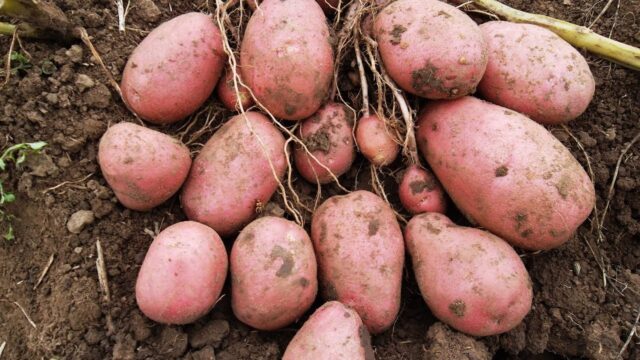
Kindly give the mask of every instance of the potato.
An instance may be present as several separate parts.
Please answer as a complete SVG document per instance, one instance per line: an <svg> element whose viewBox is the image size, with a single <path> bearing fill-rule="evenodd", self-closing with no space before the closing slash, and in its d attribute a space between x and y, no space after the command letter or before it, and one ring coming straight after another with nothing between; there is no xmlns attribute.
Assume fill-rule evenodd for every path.
<svg viewBox="0 0 640 360"><path fill-rule="evenodd" d="M559 246L568 240L593 209L595 201L594 185L580 164L560 142L542 126L520 114L499 106L471 97L466 97L458 100L433 102L427 106L418 120L417 141L423 154L453 201L471 220L514 245L531 250L549 249Z"/></svg>
<svg viewBox="0 0 640 360"><path fill-rule="evenodd" d="M254 12L248 23L241 47L241 67L242 77L260 103L275 116L289 120L299 120L309 117L318 110L327 96L333 75L333 51L331 46L329 29L325 16L320 7L314 0L266 0L260 4L260 11Z"/></svg>
<svg viewBox="0 0 640 360"><path fill-rule="evenodd" d="M325 13L329 14L336 11L340 5L340 0L316 0L317 2ZM247 0L249 6L254 12L258 6L263 0ZM343 7L346 1L342 1Z"/></svg>
<svg viewBox="0 0 640 360"><path fill-rule="evenodd" d="M260 330L275 330L291 324L304 314L314 302L317 292L317 267L312 243L306 231L294 222L279 217L267 216L253 221L242 230L233 245L230 258L232 286L232 308L235 315L240 321Z"/></svg>
<svg viewBox="0 0 640 360"><path fill-rule="evenodd" d="M246 110L254 104L254 101L250 94L249 90L237 83L239 97L237 96L233 79L233 74L227 66L221 80L217 84L216 91L219 99L226 108L235 111L240 111L240 104L242 104L243 109Z"/></svg>
<svg viewBox="0 0 640 360"><path fill-rule="evenodd" d="M169 124L180 120L195 112L208 98L219 79L226 60L220 32L210 17L204 14L192 12L177 17L162 24L152 31L135 49L127 62L122 76L121 89L124 101L131 110L143 119L156 124Z"/></svg>
<svg viewBox="0 0 640 360"><path fill-rule="evenodd" d="M379 333L390 327L396 318L400 305L400 295L404 257L404 245L401 231L393 210L379 196L367 191L356 191L347 195L331 197L320 206L313 215L311 227L311 237L313 241L319 268L322 296L327 300L337 300L355 309L371 333Z"/></svg>
<svg viewBox="0 0 640 360"><path fill-rule="evenodd" d="M287 347L283 356L283 360L322 360L326 359L337 360L374 360L374 355L370 340L370 335L356 311L336 301L329 301L315 311L293 338Z"/></svg>
<svg viewBox="0 0 640 360"><path fill-rule="evenodd" d="M478 89L485 99L524 114L541 123L548 124L558 124L574 119L584 112L591 101L595 90L595 82L585 58L567 42L551 31L535 25L510 23L505 21L490 21L479 26L489 47L489 60L487 69Z"/></svg>
<svg viewBox="0 0 640 360"><path fill-rule="evenodd" d="M284 137L265 115L254 112L247 112L233 117L213 134L195 159L193 165L182 192L181 199L183 210L189 219L208 225L222 236L228 236L238 231L256 216L256 209L269 200L277 188L279 179L283 177L287 166L284 150L285 142Z"/></svg>
<svg viewBox="0 0 640 360"><path fill-rule="evenodd" d="M100 141L98 152L98 160L102 174L120 202L129 209L140 211L147 211L163 203L177 192L184 182L189 172L191 161L189 149L179 141L160 132L131 123L122 122L112 126L105 132Z"/></svg>
<svg viewBox="0 0 640 360"><path fill-rule="evenodd" d="M396 158L400 149L393 136L387 128L383 119L374 114L369 116L362 117L358 122L356 132L356 140L361 153L374 165L379 166L383 166L391 164Z"/></svg>
<svg viewBox="0 0 640 360"><path fill-rule="evenodd" d="M343 105L331 102L322 107L318 112L311 117L303 121L299 128L298 136L305 144L308 150L316 159L312 158L302 146L297 146L294 150L294 159L295 165L300 175L308 181L314 183L326 184L333 181L332 173L337 177L345 173L351 166L355 158L355 150L352 132L353 118Z"/></svg>
<svg viewBox="0 0 640 360"><path fill-rule="evenodd" d="M226 278L228 263L227 255L224 245L216 232L203 224L191 221L184 221L170 226L158 234L149 248L139 272L135 290L138 306L146 316L155 321L167 324L185 324L193 322L206 314L212 309L219 297Z"/></svg>
<svg viewBox="0 0 640 360"><path fill-rule="evenodd" d="M533 296L530 279L525 267L518 255L509 244L488 232L473 228L457 226L444 215L435 213L426 213L412 217L405 230L405 237L408 251L412 259L414 273L421 292L426 303L437 318L458 330L474 336L490 336L509 331L518 325L530 310Z"/></svg>
<svg viewBox="0 0 640 360"><path fill-rule="evenodd" d="M445 213L447 206L447 201L441 185L432 172L417 165L410 165L405 171L399 187L399 197L402 205L408 212L415 215L420 213L429 212Z"/></svg>
<svg viewBox="0 0 640 360"><path fill-rule="evenodd" d="M487 64L487 47L480 30L474 21L457 8L437 0L398 0L385 7L374 19L374 33L385 68L396 83L407 92L430 99L453 99L473 93L481 79Z"/></svg>

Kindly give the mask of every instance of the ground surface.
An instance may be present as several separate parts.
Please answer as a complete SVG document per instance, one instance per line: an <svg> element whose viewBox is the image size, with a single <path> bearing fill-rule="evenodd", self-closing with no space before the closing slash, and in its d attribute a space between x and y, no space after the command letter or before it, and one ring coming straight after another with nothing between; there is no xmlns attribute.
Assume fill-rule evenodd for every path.
<svg viewBox="0 0 640 360"><path fill-rule="evenodd" d="M23 41L34 66L11 77L9 84L0 91L0 149L17 142L43 140L49 143L44 155L33 159L24 169L1 175L4 183L18 194L18 201L8 209L17 216L15 223L16 241L0 244L0 343L7 341L2 359L211 359L214 352L217 359L278 359L300 323L275 333L254 332L234 319L226 296L212 312L193 326L167 327L147 321L136 307L133 292L136 275L152 236L147 234L184 218L176 197L148 214L129 211L118 205L100 173L96 160L97 142L108 125L122 121L135 121L109 86L106 77L85 48L42 42ZM608 213L603 225L604 241L598 243L593 218L582 226L575 238L559 249L523 257L534 283L534 308L521 326L507 334L475 341L436 323L420 297L412 274L407 272L403 293L403 308L394 328L373 340L378 359L476 359L501 358L540 359L569 358L612 359L618 354L634 323L640 301L640 149L639 143L623 157ZM598 83L595 98L587 112L568 127L584 147L594 173L600 213L604 207L616 163L624 146L640 129L640 75L589 55L588 59ZM100 0L58 0L58 4L76 24L86 27L105 63L117 79L131 51L148 30L160 22L181 13L204 8L204 1L156 0L132 1L127 34L118 33L114 1ZM596 31L640 47L640 0L615 1L594 27ZM527 2L518 0L508 2L525 10L536 11L582 24L590 24L607 1L577 0ZM96 268L96 239L102 242L110 282L111 302L105 301L100 290ZM97 218L79 234L71 234L65 226L70 215L79 210L92 210ZM570 135L561 128L550 129L586 167L585 155ZM634 337L623 358L640 359L639 337ZM39 276L51 255L55 259L43 283L33 290ZM194 150L209 137L210 131L191 143ZM2 53L9 49L9 40L0 38ZM174 134L180 133L180 124L163 131ZM46 75L41 69L54 63L54 72ZM31 326L16 303L30 316L36 326ZM361 158L354 168L367 169ZM393 176L388 176L385 183L393 185ZM353 183L354 171L345 177ZM219 114L217 121L229 115Z"/></svg>

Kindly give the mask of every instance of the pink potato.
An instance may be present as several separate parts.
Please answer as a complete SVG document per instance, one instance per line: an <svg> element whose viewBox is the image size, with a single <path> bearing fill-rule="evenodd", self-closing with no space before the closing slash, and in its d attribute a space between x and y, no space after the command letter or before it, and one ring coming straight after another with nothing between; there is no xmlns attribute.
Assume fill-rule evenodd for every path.
<svg viewBox="0 0 640 360"><path fill-rule="evenodd" d="M405 229L406 246L412 259L414 273L421 292L426 303L437 318L458 330L474 336L486 336L499 334L510 330L517 326L531 309L533 295L529 275L519 256L508 243L488 232L473 228L457 226L444 215L435 213L425 213L413 217Z"/></svg>
<svg viewBox="0 0 640 360"><path fill-rule="evenodd" d="M356 311L336 301L331 301L318 308L299 330L288 345L283 356L283 360L375 360L368 331Z"/></svg>
<svg viewBox="0 0 640 360"><path fill-rule="evenodd" d="M348 0L342 0L342 5L340 5L340 0L316 0L317 2L325 13L329 14L336 11L339 6L344 6ZM257 7L263 0L246 0L250 8L255 11Z"/></svg>
<svg viewBox="0 0 640 360"><path fill-rule="evenodd" d="M121 87L123 99L129 108L140 117L155 124L169 124L181 120L196 111L207 99L212 92L222 72L226 58L223 48L221 34L211 18L205 14L192 12L177 17L162 24L155 29L139 44L130 57L123 72Z"/></svg>
<svg viewBox="0 0 640 360"><path fill-rule="evenodd" d="M542 126L522 115L502 107L471 97L467 97L453 101L432 102L424 110L418 119L417 142L422 152L454 203L469 219L516 246L532 250L550 249L559 246L568 240L593 209L595 202L594 186L586 172L565 146Z"/></svg>
<svg viewBox="0 0 640 360"><path fill-rule="evenodd" d="M260 330L275 330L291 324L303 315L314 302L317 292L317 266L312 243L306 231L294 222L278 217L267 216L253 221L242 230L233 245L230 258L232 286L232 308L235 315L240 321Z"/></svg>
<svg viewBox="0 0 640 360"><path fill-rule="evenodd" d="M413 215L426 212L446 213L447 203L446 197L441 185L432 172L417 165L410 165L406 170L401 181L399 188L399 196L401 203L406 210Z"/></svg>
<svg viewBox="0 0 640 360"><path fill-rule="evenodd" d="M100 141L98 152L98 161L103 175L118 199L124 206L130 209L140 211L147 211L163 203L177 192L187 177L191 164L191 159L189 150L182 142L160 132L131 123L122 122L112 126L105 132Z"/></svg>
<svg viewBox="0 0 640 360"><path fill-rule="evenodd" d="M259 102L270 112L277 117L289 120L299 120L309 117L318 110L327 96L333 75L333 52L330 42L330 34L326 18L319 5L313 0L266 0L260 4L260 11L254 12L248 23L241 47L241 67L242 77L250 88Z"/></svg>
<svg viewBox="0 0 640 360"><path fill-rule="evenodd" d="M240 111L240 103L245 111L246 110L255 103L248 89L242 86L238 82L237 86L238 88L238 93L236 93L233 78L233 74L227 66L221 80L217 84L216 91L219 99L226 108L233 111Z"/></svg>
<svg viewBox="0 0 640 360"><path fill-rule="evenodd" d="M206 314L213 308L221 293L227 275L228 261L225 247L217 233L209 227L193 221L184 221L170 226L158 234L149 248L139 272L136 284L136 299L139 307L146 316L155 321L167 324L185 324L193 322Z"/></svg>
<svg viewBox="0 0 640 360"><path fill-rule="evenodd" d="M457 98L473 93L481 79L487 64L487 47L480 30L475 22L460 10L446 3L435 0L398 0L387 5L374 19L374 33L384 65L392 79L403 89L413 94L430 99L450 99Z"/></svg>
<svg viewBox="0 0 640 360"><path fill-rule="evenodd" d="M312 158L302 146L296 146L294 150L294 163L301 176L310 182L324 184L334 181L331 172L336 178L346 172L351 166L355 158L355 150L352 132L353 120L351 116L343 105L331 102L322 107L317 113L302 122L300 126L298 135L305 144L308 150L316 159Z"/></svg>
<svg viewBox="0 0 640 360"><path fill-rule="evenodd" d="M588 64L583 56L567 42L551 31L535 25L514 23L503 21L490 21L479 26L489 47L489 60L486 72L478 88L479 92L489 101L522 113L543 124L555 124L567 122L577 117L584 112L591 101L595 91L595 82Z"/></svg>
<svg viewBox="0 0 640 360"><path fill-rule="evenodd" d="M400 149L389 129L387 129L384 120L374 114L372 115L363 117L357 122L356 136L356 140L361 153L374 165L379 166L383 166L391 164L396 158Z"/></svg>
<svg viewBox="0 0 640 360"><path fill-rule="evenodd" d="M311 237L313 241L319 268L322 294L325 300L336 300L355 309L371 333L376 334L388 329L393 323L398 313L400 305L400 295L404 257L404 245L401 231L392 208L378 196L368 191L356 191L347 195L331 197L320 206L313 215L311 227Z"/></svg>
<svg viewBox="0 0 640 360"><path fill-rule="evenodd" d="M275 126L262 114L255 112L247 112L233 117L213 134L195 159L181 195L181 202L185 213L189 219L208 225L222 236L233 235L256 216L256 209L262 204L266 204L277 188L279 179L283 177L287 166L284 153L285 139Z"/></svg>

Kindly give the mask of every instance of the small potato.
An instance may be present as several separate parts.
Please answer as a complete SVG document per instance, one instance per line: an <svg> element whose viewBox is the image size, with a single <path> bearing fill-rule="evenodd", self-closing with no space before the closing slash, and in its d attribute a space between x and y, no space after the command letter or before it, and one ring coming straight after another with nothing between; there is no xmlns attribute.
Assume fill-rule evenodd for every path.
<svg viewBox="0 0 640 360"><path fill-rule="evenodd" d="M240 104L242 104L243 109L246 110L254 104L254 101L249 91L238 83L238 92L236 95L236 90L234 86L233 74L228 67L224 73L216 88L216 91L219 99L226 108L235 111L240 111Z"/></svg>
<svg viewBox="0 0 640 360"><path fill-rule="evenodd" d="M309 117L319 109L327 96L333 75L334 59L327 20L319 5L313 0L265 0L260 5L260 10L253 13L247 25L241 47L241 67L242 77L260 103L275 116L287 120L299 120Z"/></svg>
<svg viewBox="0 0 640 360"><path fill-rule="evenodd" d="M401 181L399 188L399 197L402 204L405 209L412 214L417 214L427 212L445 213L447 206L447 202L444 191L442 187L431 171L420 167L416 165L410 165L406 170Z"/></svg>
<svg viewBox="0 0 640 360"><path fill-rule="evenodd" d="M105 132L100 141L98 152L98 161L103 175L118 199L124 206L130 209L140 211L147 211L163 203L177 192L187 177L191 165L191 161L189 149L179 141L160 132L131 123L122 122L112 126Z"/></svg>
<svg viewBox="0 0 640 360"><path fill-rule="evenodd" d="M404 245L401 230L394 213L388 204L375 194L367 191L356 191L347 195L331 197L320 206L313 215L311 227L311 237L313 241L319 268L322 294L325 300L337 300L355 309L371 333L376 334L388 329L396 319L400 306L400 294L404 261Z"/></svg>
<svg viewBox="0 0 640 360"><path fill-rule="evenodd" d="M356 132L356 141L361 152L373 165L380 166L390 165L396 158L400 149L393 136L387 128L383 119L374 114L373 115L362 117L358 122Z"/></svg>
<svg viewBox="0 0 640 360"><path fill-rule="evenodd" d="M284 151L285 139L268 118L258 112L247 112L233 117L213 134L195 159L192 168L182 191L181 200L183 209L188 218L210 226L223 237L231 235L238 231L255 217L257 207L267 203L277 188L279 179L283 178L287 165Z"/></svg>
<svg viewBox="0 0 640 360"><path fill-rule="evenodd" d="M518 255L509 244L488 232L473 228L457 226L443 214L427 213L413 217L405 229L405 237L408 251L412 259L414 273L421 292L426 303L437 318L458 330L474 336L486 336L499 334L510 330L517 326L530 310L533 296L530 279L525 267Z"/></svg>
<svg viewBox="0 0 640 360"><path fill-rule="evenodd" d="M232 286L232 306L235 316L241 321L257 329L264 330L275 330L291 324L303 315L314 302L317 292L317 267L312 243L306 231L294 222L278 217L267 216L253 221L242 230L233 245L230 258Z"/></svg>
<svg viewBox="0 0 640 360"><path fill-rule="evenodd" d="M479 92L489 101L522 113L543 124L557 124L567 122L577 117L584 112L591 101L595 91L595 81L585 58L567 42L551 31L535 25L514 23L503 21L490 21L479 26L489 47L489 62L484 76L478 88Z"/></svg>
<svg viewBox="0 0 640 360"><path fill-rule="evenodd" d="M284 354L283 360L375 360L368 331L356 311L336 301L329 301L315 311L313 315L308 319L296 334L288 345Z"/></svg>
<svg viewBox="0 0 640 360"><path fill-rule="evenodd" d="M487 47L481 32L476 23L463 12L450 5L438 0L398 0L387 5L374 19L374 34L379 46L380 54L385 67L392 78L401 88L413 94L430 99L450 99L457 98L473 93L481 79L487 64Z"/></svg>
<svg viewBox="0 0 640 360"><path fill-rule="evenodd" d="M294 151L294 159L295 165L300 175L308 181L314 183L326 184L333 181L332 173L337 177L345 173L351 166L355 158L355 150L352 132L353 120L343 105L336 103L328 103L315 114L301 123L298 135L305 144L308 150L318 161L313 159L302 146L297 146Z"/></svg>
<svg viewBox="0 0 640 360"><path fill-rule="evenodd" d="M123 99L129 108L143 119L156 124L169 124L181 120L196 111L207 99L218 82L226 60L220 32L210 17L204 14L192 12L177 17L162 24L155 29L139 44L130 57L123 72L121 87Z"/></svg>
<svg viewBox="0 0 640 360"><path fill-rule="evenodd" d="M193 322L206 314L212 309L219 297L227 275L228 261L225 247L217 233L207 226L191 221L185 221L170 226L158 234L149 248L139 272L136 284L136 299L139 307L146 316L155 321L167 324L185 324Z"/></svg>
<svg viewBox="0 0 640 360"><path fill-rule="evenodd" d="M456 206L472 221L516 246L531 250L549 249L559 246L568 240L593 209L595 202L594 186L586 172L568 150L550 133L543 127L525 116L502 107L471 97L466 97L458 100L431 102L418 117L417 144Z"/></svg>

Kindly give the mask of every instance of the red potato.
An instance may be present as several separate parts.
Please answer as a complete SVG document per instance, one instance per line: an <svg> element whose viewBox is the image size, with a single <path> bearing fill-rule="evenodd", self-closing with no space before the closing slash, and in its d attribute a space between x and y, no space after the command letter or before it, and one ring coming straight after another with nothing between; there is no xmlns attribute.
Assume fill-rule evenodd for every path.
<svg viewBox="0 0 640 360"><path fill-rule="evenodd" d="M227 68L224 73L216 88L216 91L219 99L226 108L235 111L240 111L240 104L242 104L243 109L246 110L254 104L254 101L248 89L242 86L238 82L238 93L236 94L233 78L233 73Z"/></svg>
<svg viewBox="0 0 640 360"><path fill-rule="evenodd" d="M394 138L387 128L383 119L374 114L373 115L362 117L358 122L356 132L356 140L361 153L374 165L379 166L383 166L391 164L396 158L400 149Z"/></svg>
<svg viewBox="0 0 640 360"><path fill-rule="evenodd" d="M283 360L371 360L375 359L368 332L357 312L337 301L329 301L315 311L313 315L307 320L288 345L283 356Z"/></svg>
<svg viewBox="0 0 640 360"><path fill-rule="evenodd" d="M177 192L184 182L189 172L191 161L189 149L181 142L160 132L131 123L122 122L112 126L105 132L100 141L98 152L98 161L104 177L120 202L129 209L140 211L147 211L163 203Z"/></svg>
<svg viewBox="0 0 640 360"><path fill-rule="evenodd" d="M489 60L486 72L478 88L483 97L494 103L522 113L543 124L556 124L570 121L584 112L591 101L595 91L595 81L585 58L567 42L551 31L535 25L510 23L505 21L490 21L479 26L489 47Z"/></svg>
<svg viewBox="0 0 640 360"><path fill-rule="evenodd" d="M212 309L219 297L226 278L228 263L227 255L224 245L216 232L207 226L191 221L185 221L170 226L158 234L149 248L139 272L136 284L136 299L139 307L146 316L155 321L167 324L185 324L193 322L206 314Z"/></svg>
<svg viewBox="0 0 640 360"><path fill-rule="evenodd" d="M341 4L341 0L316 0L322 9L326 14L329 14L336 11L340 5L344 7L348 0L343 0ZM254 12L257 7L263 0L247 0L248 5Z"/></svg>
<svg viewBox="0 0 640 360"><path fill-rule="evenodd" d="M443 214L427 213L413 217L405 229L406 246L412 259L415 276L424 300L437 318L458 330L474 336L486 336L499 334L515 328L531 309L532 295L531 281L524 265L518 255L508 243L488 232L473 228L457 226Z"/></svg>
<svg viewBox="0 0 640 360"><path fill-rule="evenodd" d="M355 158L355 149L352 132L353 126L353 120L351 116L343 105L331 102L327 104L311 117L303 121L299 129L298 135L305 144L308 150L316 159L315 161L305 150L302 146L297 146L294 150L294 163L301 176L310 182L324 184L333 182L332 172L336 178L346 172L351 166Z"/></svg>
<svg viewBox="0 0 640 360"><path fill-rule="evenodd" d="M208 225L222 236L233 235L256 216L256 208L262 204L266 204L276 190L280 179L284 176L287 164L284 151L285 139L275 126L264 115L254 112L248 112L233 117L215 132L196 157L182 192L181 199L183 210L189 219Z"/></svg>
<svg viewBox="0 0 640 360"><path fill-rule="evenodd" d="M143 119L156 124L169 124L183 119L197 110L209 97L219 79L226 60L220 32L210 17L204 14L192 12L177 17L162 24L155 29L139 44L130 57L123 72L121 87L123 99L129 108Z"/></svg>
<svg viewBox="0 0 640 360"><path fill-rule="evenodd" d="M347 195L331 197L320 206L313 215L311 227L311 237L313 241L319 268L322 294L326 300L337 300L355 309L371 333L376 334L388 329L393 323L398 313L400 305L400 295L404 257L404 245L401 231L393 210L379 196L367 191L356 191Z"/></svg>
<svg viewBox="0 0 640 360"><path fill-rule="evenodd" d="M242 230L234 243L231 253L230 259L232 286L232 306L235 316L241 321L259 330L275 330L291 324L304 314L313 303L317 293L317 267L312 243L306 231L294 222L278 217L267 216L253 221Z"/></svg>
<svg viewBox="0 0 640 360"><path fill-rule="evenodd" d="M410 165L406 170L401 181L399 188L399 198L404 208L413 215L426 212L446 213L447 203L446 197L441 185L431 171L422 168L416 165Z"/></svg>
<svg viewBox="0 0 640 360"><path fill-rule="evenodd" d="M542 126L522 115L502 107L471 97L467 97L454 101L431 102L424 110L418 120L417 141L423 154L453 201L470 220L515 245L530 250L550 249L559 246L568 240L593 209L595 202L594 186L586 172L565 146Z"/></svg>
<svg viewBox="0 0 640 360"><path fill-rule="evenodd" d="M443 2L435 0L399 0L389 4L374 19L374 33L384 65L392 79L403 89L413 94L430 99L450 99L457 98L473 93L481 79L487 64L487 47L480 30L475 22L460 10Z"/></svg>
<svg viewBox="0 0 640 360"><path fill-rule="evenodd" d="M333 51L331 46L329 29L326 18L319 5L313 0L266 0L260 4L260 11L254 12L247 25L241 48L241 67L242 77L260 103L276 117L291 120L299 120L309 117L318 110L327 96L333 75Z"/></svg>

